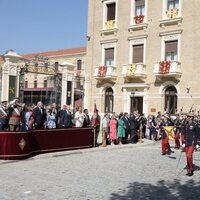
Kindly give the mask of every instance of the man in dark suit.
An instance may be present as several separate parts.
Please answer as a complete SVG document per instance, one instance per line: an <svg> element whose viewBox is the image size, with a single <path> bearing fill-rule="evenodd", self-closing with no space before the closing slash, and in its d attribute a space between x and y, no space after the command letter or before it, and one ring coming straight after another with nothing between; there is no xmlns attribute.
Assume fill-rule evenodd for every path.
<svg viewBox="0 0 200 200"><path fill-rule="evenodd" d="M40 100L37 104L37 105L33 110L33 115L34 119L35 129L39 129L44 128L46 120L46 111L43 107L43 104Z"/></svg>
<svg viewBox="0 0 200 200"><path fill-rule="evenodd" d="M128 136L130 133L130 124L128 116L128 114L129 113L125 112L123 117L122 118L123 122L124 120L125 132L125 139L124 137L126 143L127 141L128 143Z"/></svg>
<svg viewBox="0 0 200 200"><path fill-rule="evenodd" d="M70 110L70 106L68 105L63 105L63 109L61 110L59 115L60 121L60 128L70 128L72 125L72 115Z"/></svg>
<svg viewBox="0 0 200 200"><path fill-rule="evenodd" d="M89 115L88 114L88 109L84 109L83 112L84 118L83 127L86 127L90 125L91 124Z"/></svg>

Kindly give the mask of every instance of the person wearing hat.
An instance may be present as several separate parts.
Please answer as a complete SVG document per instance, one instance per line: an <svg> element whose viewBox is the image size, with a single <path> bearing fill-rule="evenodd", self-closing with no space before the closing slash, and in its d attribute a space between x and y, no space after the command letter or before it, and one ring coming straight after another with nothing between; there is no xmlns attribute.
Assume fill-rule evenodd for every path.
<svg viewBox="0 0 200 200"><path fill-rule="evenodd" d="M8 124L8 114L7 105L7 101L2 101L0 104L0 130L5 130Z"/></svg>
<svg viewBox="0 0 200 200"><path fill-rule="evenodd" d="M185 148L187 164L187 176L192 176L193 174L194 169L193 166L193 154L195 149L197 145L197 127L193 120L194 120L194 115L192 113L188 113L190 114L187 114L187 122L185 128L184 135L183 148Z"/></svg>
<svg viewBox="0 0 200 200"><path fill-rule="evenodd" d="M21 105L18 97L16 97L12 100L14 101L11 101L8 109L10 118L9 119L8 126L9 124L9 131L19 131L19 126L22 109L22 106Z"/></svg>

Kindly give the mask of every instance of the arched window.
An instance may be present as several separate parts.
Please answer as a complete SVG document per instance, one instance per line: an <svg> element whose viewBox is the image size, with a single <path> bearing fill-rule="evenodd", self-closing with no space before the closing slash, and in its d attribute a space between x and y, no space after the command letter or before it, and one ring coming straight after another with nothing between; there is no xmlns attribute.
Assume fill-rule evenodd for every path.
<svg viewBox="0 0 200 200"><path fill-rule="evenodd" d="M174 86L170 86L166 88L165 93L165 111L169 113L170 114L174 114L176 112L177 106L177 91L175 87Z"/></svg>
<svg viewBox="0 0 200 200"><path fill-rule="evenodd" d="M105 92L105 112L107 112L112 113L113 111L113 102L114 104L113 89L111 88L107 88Z"/></svg>

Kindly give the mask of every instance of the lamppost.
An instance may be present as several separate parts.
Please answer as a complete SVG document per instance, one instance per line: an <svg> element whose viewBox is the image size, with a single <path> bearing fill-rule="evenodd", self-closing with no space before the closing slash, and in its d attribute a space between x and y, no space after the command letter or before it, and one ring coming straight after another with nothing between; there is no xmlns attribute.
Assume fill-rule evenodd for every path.
<svg viewBox="0 0 200 200"><path fill-rule="evenodd" d="M20 102L24 102L24 83L25 69L24 67L21 67L19 77L19 96Z"/></svg>

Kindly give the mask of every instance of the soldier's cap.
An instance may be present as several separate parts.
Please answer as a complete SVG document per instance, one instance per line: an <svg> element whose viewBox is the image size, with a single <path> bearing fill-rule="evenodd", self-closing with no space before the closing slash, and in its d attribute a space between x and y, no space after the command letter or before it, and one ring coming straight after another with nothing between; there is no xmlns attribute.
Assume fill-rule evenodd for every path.
<svg viewBox="0 0 200 200"><path fill-rule="evenodd" d="M167 118L171 118L169 116L169 114L165 113L167 114L163 114L163 117Z"/></svg>
<svg viewBox="0 0 200 200"><path fill-rule="evenodd" d="M14 97L13 100L18 100L19 102L19 97Z"/></svg>
<svg viewBox="0 0 200 200"><path fill-rule="evenodd" d="M1 101L1 103L7 103L9 101L3 100L5 101Z"/></svg>
<svg viewBox="0 0 200 200"><path fill-rule="evenodd" d="M192 113L187 113L187 117L194 117L194 114Z"/></svg>

